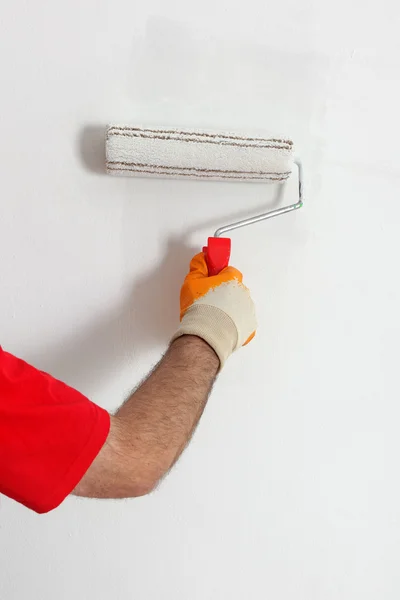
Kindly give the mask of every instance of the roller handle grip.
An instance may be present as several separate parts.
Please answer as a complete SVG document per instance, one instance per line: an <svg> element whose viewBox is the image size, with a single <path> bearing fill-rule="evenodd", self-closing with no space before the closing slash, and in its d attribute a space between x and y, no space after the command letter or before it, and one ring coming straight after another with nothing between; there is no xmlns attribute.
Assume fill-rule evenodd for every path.
<svg viewBox="0 0 400 600"><path fill-rule="evenodd" d="M229 265L230 254L231 250L231 238L223 238L209 237L207 246L203 247L203 251L208 269L208 275L213 276L217 275L225 268Z"/></svg>

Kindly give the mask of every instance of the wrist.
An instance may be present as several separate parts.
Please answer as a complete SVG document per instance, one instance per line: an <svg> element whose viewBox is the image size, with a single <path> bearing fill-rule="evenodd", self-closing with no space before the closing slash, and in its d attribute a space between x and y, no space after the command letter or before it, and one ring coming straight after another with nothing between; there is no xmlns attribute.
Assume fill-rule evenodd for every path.
<svg viewBox="0 0 400 600"><path fill-rule="evenodd" d="M217 373L220 367L220 359L215 351L203 338L196 335L188 334L184 334L174 338L171 343L171 348L175 348L182 352L189 352L192 357L194 352L196 354L201 353L209 362L209 368Z"/></svg>

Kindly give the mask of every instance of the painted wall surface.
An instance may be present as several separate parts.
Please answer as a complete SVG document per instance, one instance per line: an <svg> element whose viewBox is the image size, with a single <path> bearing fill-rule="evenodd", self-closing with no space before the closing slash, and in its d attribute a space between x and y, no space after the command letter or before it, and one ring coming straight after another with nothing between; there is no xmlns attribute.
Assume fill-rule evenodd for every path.
<svg viewBox="0 0 400 600"><path fill-rule="evenodd" d="M0 597L5 600L155 600L273 599L278 600L397 600L400 595L399 350L400 328L400 171L399 167L400 45L400 5L394 0L370 1L282 0L274 5L259 0L188 3L181 0L149 0L142 4L126 0L14 1L3 5L0 20L0 167L1 345L68 382L108 409L114 409L158 358L177 324L178 291L190 257L218 225L274 202L273 192L263 186L115 178L103 175L101 141L107 122L192 126L292 135L304 161L307 201L303 211L233 234L233 263L243 271L258 308L259 330L255 341L231 359L219 380L194 440L172 473L153 496L121 502L68 499L56 512L40 517L7 499L0 498Z"/></svg>

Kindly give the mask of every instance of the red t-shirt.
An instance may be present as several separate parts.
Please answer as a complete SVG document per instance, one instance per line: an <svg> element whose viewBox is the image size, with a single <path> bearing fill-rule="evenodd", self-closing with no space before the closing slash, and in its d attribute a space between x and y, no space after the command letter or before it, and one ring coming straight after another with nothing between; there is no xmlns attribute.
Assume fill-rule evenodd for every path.
<svg viewBox="0 0 400 600"><path fill-rule="evenodd" d="M99 452L109 434L110 420L109 414L77 391L4 351L0 348L0 493L14 499L39 513L47 512L58 506L75 488Z"/></svg>

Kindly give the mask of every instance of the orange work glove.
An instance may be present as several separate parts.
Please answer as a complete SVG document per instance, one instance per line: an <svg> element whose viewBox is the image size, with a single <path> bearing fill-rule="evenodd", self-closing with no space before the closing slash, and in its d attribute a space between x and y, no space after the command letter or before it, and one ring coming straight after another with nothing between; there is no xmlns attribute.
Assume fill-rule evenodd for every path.
<svg viewBox="0 0 400 600"><path fill-rule="evenodd" d="M230 266L224 269L216 276L208 276L208 270L203 251L191 260L189 273L186 277L181 290L180 303L180 314L181 324L173 339L183 335L195 335L202 338L213 348L220 360L220 369L224 365L225 361L235 350L249 342L255 335L256 325L255 308L248 289L242 283L242 274L236 269Z"/></svg>

